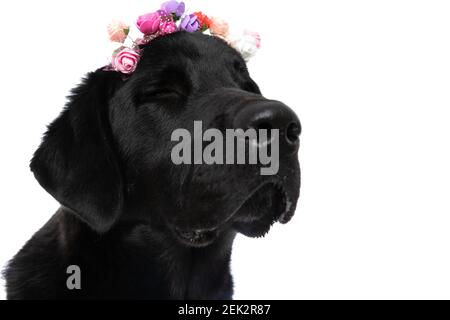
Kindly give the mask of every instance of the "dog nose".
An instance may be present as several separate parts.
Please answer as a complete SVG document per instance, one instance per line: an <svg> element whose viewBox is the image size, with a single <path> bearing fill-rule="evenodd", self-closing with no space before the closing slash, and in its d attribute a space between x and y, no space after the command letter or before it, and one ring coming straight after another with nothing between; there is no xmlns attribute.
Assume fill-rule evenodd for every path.
<svg viewBox="0 0 450 320"><path fill-rule="evenodd" d="M235 128L240 128L245 130L250 129L258 130L263 129L269 130L274 129L279 129L280 146L284 145L290 149L295 150L297 149L299 142L299 137L301 133L301 125L296 113L287 106L281 102L268 100L263 102L259 102L245 107L237 114L234 123Z"/></svg>

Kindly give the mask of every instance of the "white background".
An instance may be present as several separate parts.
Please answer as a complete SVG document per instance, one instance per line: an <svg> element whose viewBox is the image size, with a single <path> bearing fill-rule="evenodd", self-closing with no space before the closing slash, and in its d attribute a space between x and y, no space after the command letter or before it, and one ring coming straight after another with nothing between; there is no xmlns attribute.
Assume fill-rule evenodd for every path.
<svg viewBox="0 0 450 320"><path fill-rule="evenodd" d="M356 1L254 1L194 1L193 7L260 31L264 47L248 67L267 97L280 99L296 110L303 124L300 160L303 174L301 200L294 220L288 225L277 225L265 239L238 238L235 244L232 264L235 281L235 298L255 299L450 298L450 110L450 8L448 1L398 1L392 0ZM28 168L28 163L48 123L56 117L64 104L66 95L84 73L104 65L108 54L105 27L111 18L123 18L133 22L137 15L156 10L161 2L152 0L90 1L23 1L0 1L0 137L1 141L0 178L0 265L4 265L59 206L36 182Z"/></svg>

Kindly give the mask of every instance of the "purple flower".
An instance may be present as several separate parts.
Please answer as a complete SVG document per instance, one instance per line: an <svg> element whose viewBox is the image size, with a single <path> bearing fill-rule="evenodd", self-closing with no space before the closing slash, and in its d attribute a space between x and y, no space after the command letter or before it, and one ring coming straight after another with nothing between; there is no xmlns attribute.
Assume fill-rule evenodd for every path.
<svg viewBox="0 0 450 320"><path fill-rule="evenodd" d="M183 2L179 3L178 1L171 0L173 1L169 1L162 4L161 9L168 13L169 14L174 14L178 17L181 17L185 12L185 3Z"/></svg>
<svg viewBox="0 0 450 320"><path fill-rule="evenodd" d="M200 27L200 24L196 15L194 14L190 14L192 15L188 15L183 18L180 24L180 30L184 30L191 33L198 31Z"/></svg>

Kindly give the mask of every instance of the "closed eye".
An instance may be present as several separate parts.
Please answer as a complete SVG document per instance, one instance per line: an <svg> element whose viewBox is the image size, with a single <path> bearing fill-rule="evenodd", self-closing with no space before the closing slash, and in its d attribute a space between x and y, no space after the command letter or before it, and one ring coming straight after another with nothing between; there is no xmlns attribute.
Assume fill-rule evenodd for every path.
<svg viewBox="0 0 450 320"><path fill-rule="evenodd" d="M247 75L248 74L248 70L246 65L243 61L237 60L236 59L233 63L233 66L234 70L241 74Z"/></svg>
<svg viewBox="0 0 450 320"><path fill-rule="evenodd" d="M141 105L151 103L169 103L173 102L178 103L182 101L186 98L186 94L175 88L163 87L156 87L152 89L145 90L137 94L135 101L136 105Z"/></svg>
<svg viewBox="0 0 450 320"><path fill-rule="evenodd" d="M179 98L184 97L184 94L179 91L175 89L165 88L160 88L162 89L155 90L148 93L148 95L152 96L156 98Z"/></svg>
<svg viewBox="0 0 450 320"><path fill-rule="evenodd" d="M143 83L139 86L139 90L136 96L138 105L155 102L160 103L172 103L179 104L185 101L191 90L190 80L184 72L178 67L167 67L152 75L152 79L148 80L147 83Z"/></svg>

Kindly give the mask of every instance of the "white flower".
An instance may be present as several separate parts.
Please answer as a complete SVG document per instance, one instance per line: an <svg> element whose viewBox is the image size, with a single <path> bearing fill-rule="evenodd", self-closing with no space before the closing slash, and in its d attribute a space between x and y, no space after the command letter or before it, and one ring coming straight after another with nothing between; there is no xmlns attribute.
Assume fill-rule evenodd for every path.
<svg viewBox="0 0 450 320"><path fill-rule="evenodd" d="M249 31L245 31L242 36L238 39L232 42L232 46L241 53L242 57L248 62L251 58L255 56L261 45L261 39L259 33Z"/></svg>

